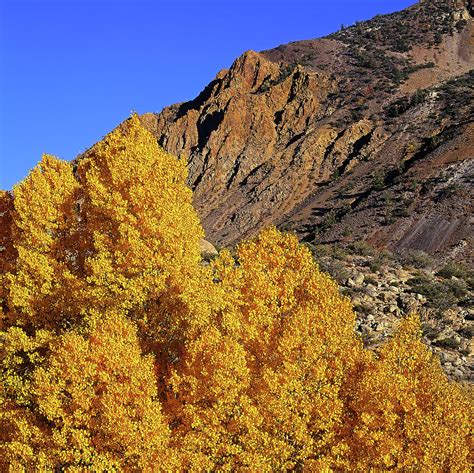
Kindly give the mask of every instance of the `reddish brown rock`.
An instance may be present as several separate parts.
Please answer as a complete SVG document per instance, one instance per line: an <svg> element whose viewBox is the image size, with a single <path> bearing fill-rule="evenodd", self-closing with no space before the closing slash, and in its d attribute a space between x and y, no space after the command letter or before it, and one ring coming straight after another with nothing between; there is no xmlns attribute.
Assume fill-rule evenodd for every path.
<svg viewBox="0 0 474 473"><path fill-rule="evenodd" d="M209 239L220 244L232 244L270 224L294 230L306 241L347 241L365 239L378 246L400 250L417 249L444 257L471 258L473 150L473 25L472 12L466 2L454 0L436 0L417 4L397 14L381 16L340 31L326 38L292 43L261 53L249 51L236 60L230 69L221 71L195 100L169 107L158 114L146 114L141 118L166 150L189 161L189 182L194 191L195 203Z"/></svg>

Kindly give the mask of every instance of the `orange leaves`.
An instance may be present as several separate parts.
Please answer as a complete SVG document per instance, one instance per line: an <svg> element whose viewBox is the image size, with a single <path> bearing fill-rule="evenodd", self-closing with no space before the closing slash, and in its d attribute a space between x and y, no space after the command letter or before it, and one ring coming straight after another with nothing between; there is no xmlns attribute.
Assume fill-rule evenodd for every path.
<svg viewBox="0 0 474 473"><path fill-rule="evenodd" d="M396 465L400 469L415 469L423 471L469 471L469 452L468 440L472 424L472 406L458 385L448 382L439 364L420 339L420 323L416 315L411 315L401 322L398 333L380 351L379 356L370 363L356 386L356 393L349 407L356 415L354 434L350 439L354 461L362 470L372 466L383 468Z"/></svg>
<svg viewBox="0 0 474 473"><path fill-rule="evenodd" d="M75 201L77 197L78 185L73 175L72 165L49 155L43 155L42 160L26 179L14 187L15 225L18 230L16 243L35 248L38 251L49 252L55 244L63 231L67 231L69 227L75 223L73 213Z"/></svg>
<svg viewBox="0 0 474 473"><path fill-rule="evenodd" d="M336 283L319 271L308 250L299 244L297 238L270 228L238 247L234 258L226 249L208 266L201 265L199 245L203 233L187 186L185 164L164 152L135 116L91 149L74 167L48 155L11 194L0 193L0 341L0 470L182 471L388 471L469 471L472 404L457 385L448 382L435 359L422 343L418 318L411 316L402 322L397 334L376 353L366 350L354 332L355 316L348 299L340 296Z"/></svg>
<svg viewBox="0 0 474 473"><path fill-rule="evenodd" d="M77 450L84 450L89 455L106 454L124 467L128 465L138 465L149 468L156 461L164 462L167 443L169 439L169 430L164 420L158 398L152 357L142 357L135 328L123 316L111 314L103 320L93 321L93 327L85 337L74 333L67 333L51 345L47 366L36 369L32 379L34 398L40 412L48 419L53 443L64 441L70 448L71 462Z"/></svg>

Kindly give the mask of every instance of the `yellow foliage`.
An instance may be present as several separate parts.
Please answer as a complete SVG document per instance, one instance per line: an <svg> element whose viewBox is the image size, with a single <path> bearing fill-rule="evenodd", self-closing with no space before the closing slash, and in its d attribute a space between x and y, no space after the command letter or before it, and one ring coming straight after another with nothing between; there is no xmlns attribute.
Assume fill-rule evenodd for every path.
<svg viewBox="0 0 474 473"><path fill-rule="evenodd" d="M355 317L348 300L339 296L337 286L327 275L320 273L308 250L299 244L295 236L280 233L271 227L254 240L240 245L237 251L237 264L225 253L215 262L216 274L229 297L235 296L232 311L232 327L229 331L245 350L250 379L248 393L259 415L258 442L254 440L255 432L248 442L250 452L257 444L260 463L268 465L269 470L280 470L300 467L318 451L320 458L341 447L338 440L334 438L334 430L342 420L343 408L340 390L344 377L349 376L364 357L362 345L354 333ZM223 329L227 331L229 323L224 319Z"/></svg>
<svg viewBox="0 0 474 473"><path fill-rule="evenodd" d="M32 366L40 365L33 369L27 386L11 381L12 375L6 377L8 391L15 391L8 398L17 398L16 406L23 404L27 408L4 413L2 421L5 429L15 436L15 441L5 447L4 456L13 464L34 466L37 453L51 466L64 465L96 469L98 465L118 468L135 467L150 471L155 464L172 465L172 459L166 455L170 433L169 428L162 414L157 390L153 357L142 356L135 328L129 320L119 315L108 315L100 320L90 322L92 326L83 336L76 331L67 332L60 336L53 337L47 345L48 354L45 360L34 359L28 351L29 362ZM22 334L9 334L8 353L22 346L24 352L38 347L38 342L29 340ZM31 452L31 434L23 431L19 423L31 420L31 413L35 413L34 426L42 425L41 430L34 442L36 451Z"/></svg>
<svg viewBox="0 0 474 473"><path fill-rule="evenodd" d="M375 353L364 348L354 331L355 315L348 299L340 296L336 283L318 269L309 252L295 237L270 228L238 246L235 256L225 249L208 267L201 263L199 244L203 234L186 181L186 164L163 151L134 115L125 126L109 134L74 165L48 155L12 193L0 192L0 471L9 471L349 471L440 471L469 472L472 464L472 401L458 384L448 382L438 363L421 341L419 322L414 314L403 321L397 334Z"/></svg>
<svg viewBox="0 0 474 473"><path fill-rule="evenodd" d="M472 432L473 406L459 385L449 382L442 370L439 362L421 341L421 328L418 316L410 315L401 324L395 337L383 347L378 355L367 367L357 386L354 399L349 405L354 414L350 433L351 457L359 472L372 468L384 469L393 468L404 471L468 471L472 459L468 440Z"/></svg>
<svg viewBox="0 0 474 473"><path fill-rule="evenodd" d="M8 315L19 325L37 324L41 326L55 325L58 321L54 319L53 309L74 287L74 278L70 272L67 249L64 245L68 235L75 226L74 209L78 186L72 172L72 165L45 154L41 162L26 179L14 188L13 209L11 213L12 223L12 242L17 254L10 271L3 275L5 297L9 310ZM61 310L68 310L65 304L61 304Z"/></svg>
<svg viewBox="0 0 474 473"><path fill-rule="evenodd" d="M87 221L84 239L93 250L91 255L84 257L84 272L94 304L106 307L114 306L129 309L159 296L164 290L181 292L185 278L192 278L200 259L199 241L204 235L192 205L192 193L184 184L187 175L185 163L174 158L159 148L154 138L139 125L138 117L132 116L126 134L117 129L95 146L88 154L87 158L78 162L77 174L83 190L81 211Z"/></svg>

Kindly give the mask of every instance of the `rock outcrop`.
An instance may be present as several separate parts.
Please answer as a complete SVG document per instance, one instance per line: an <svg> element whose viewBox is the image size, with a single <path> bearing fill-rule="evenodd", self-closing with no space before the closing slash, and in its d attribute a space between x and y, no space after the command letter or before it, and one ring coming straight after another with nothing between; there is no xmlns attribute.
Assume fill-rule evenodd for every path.
<svg viewBox="0 0 474 473"><path fill-rule="evenodd" d="M200 242L200 247L201 255L204 261L207 262L211 260L217 256L218 252L214 245L208 241L204 239L203 238Z"/></svg>
<svg viewBox="0 0 474 473"><path fill-rule="evenodd" d="M271 223L296 231L305 241L338 242L365 239L376 245L396 250L415 249L445 257L472 260L472 190L474 145L473 104L474 25L471 9L463 1L437 1L420 3L399 13L381 16L342 30L326 38L292 43L259 53L248 51L235 61L230 69L221 71L196 99L166 108L160 114L146 114L141 118L166 150L189 161L189 182L194 191L195 203L209 239L220 244L232 244Z"/></svg>

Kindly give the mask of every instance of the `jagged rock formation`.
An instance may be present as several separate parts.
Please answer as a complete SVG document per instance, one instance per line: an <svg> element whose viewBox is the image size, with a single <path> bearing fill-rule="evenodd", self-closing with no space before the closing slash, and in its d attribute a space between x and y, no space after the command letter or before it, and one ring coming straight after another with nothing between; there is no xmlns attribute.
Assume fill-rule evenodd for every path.
<svg viewBox="0 0 474 473"><path fill-rule="evenodd" d="M473 103L474 26L471 1L439 0L421 3L395 14L381 16L342 30L326 38L292 43L259 53L248 51L235 61L229 70L222 70L195 100L165 108L160 114L144 114L143 121L166 150L189 160L190 183L209 240L222 244L232 244L271 223L294 230L306 241L338 242L365 239L376 245L397 249L415 249L445 257L472 259L472 191L474 143Z"/></svg>

